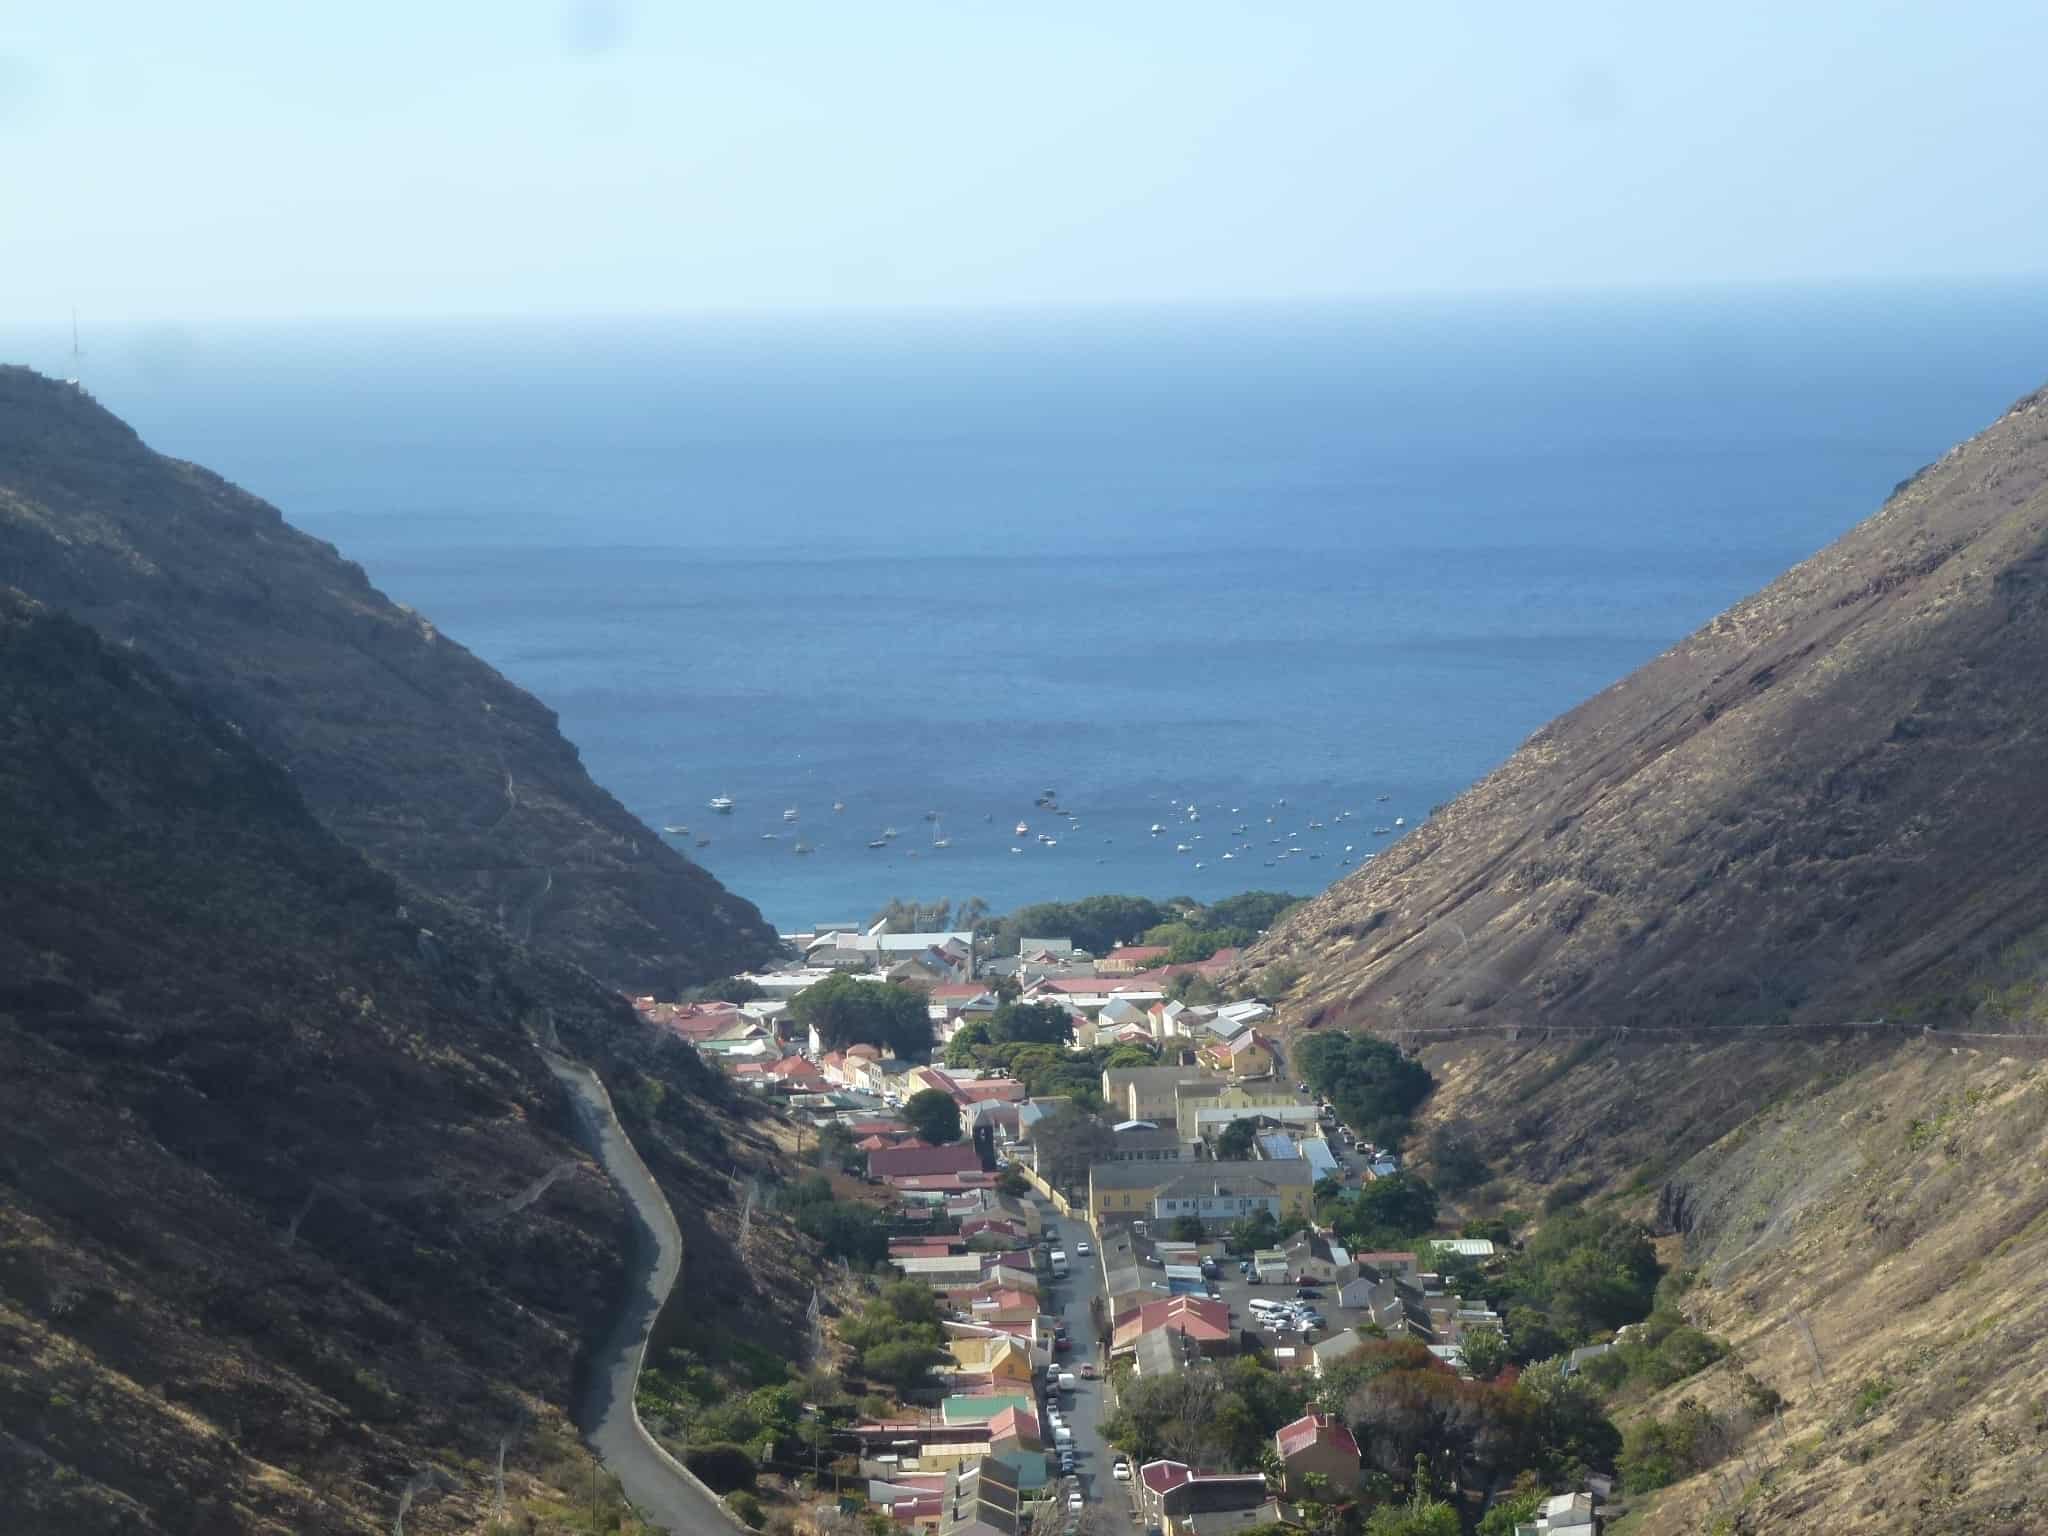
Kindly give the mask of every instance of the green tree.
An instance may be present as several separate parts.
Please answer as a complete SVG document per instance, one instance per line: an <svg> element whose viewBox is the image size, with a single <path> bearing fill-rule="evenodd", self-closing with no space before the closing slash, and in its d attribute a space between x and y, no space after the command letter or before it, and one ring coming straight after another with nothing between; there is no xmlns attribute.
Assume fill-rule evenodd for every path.
<svg viewBox="0 0 2048 1536"><path fill-rule="evenodd" d="M1427 1234L1437 1223L1438 1203L1434 1189L1418 1175L1405 1172L1370 1181L1332 1207L1330 1222L1346 1239L1349 1246L1366 1249L1382 1248Z"/></svg>
<svg viewBox="0 0 2048 1536"><path fill-rule="evenodd" d="M1431 1133L1428 1144L1429 1156L1439 1186L1454 1196L1476 1188L1490 1178L1491 1170L1481 1148L1477 1132L1470 1122L1462 1118L1454 1118L1438 1125Z"/></svg>
<svg viewBox="0 0 2048 1536"><path fill-rule="evenodd" d="M1113 1048L1103 1062L1104 1069L1117 1069L1146 1067L1158 1064L1159 1056L1156 1049L1133 1043L1125 1043Z"/></svg>
<svg viewBox="0 0 2048 1536"><path fill-rule="evenodd" d="M977 1051L993 1043L989 1024L986 1020L976 1019L964 1023L947 1044L944 1060L948 1067L971 1067L977 1064Z"/></svg>
<svg viewBox="0 0 2048 1536"><path fill-rule="evenodd" d="M1192 970L1179 972L1167 980L1164 992L1169 999L1180 1001L1190 1007L1210 1006L1222 1002L1222 993L1209 979Z"/></svg>
<svg viewBox="0 0 2048 1536"><path fill-rule="evenodd" d="M902 1111L905 1119L918 1137L935 1146L958 1141L962 1131L960 1107L950 1095L938 1089L923 1089L904 1102Z"/></svg>
<svg viewBox="0 0 2048 1536"><path fill-rule="evenodd" d="M1477 1536L1514 1536L1518 1525L1525 1523L1533 1523L1536 1515L1546 1501L1546 1494L1539 1489L1508 1495L1498 1500L1489 1508L1477 1527Z"/></svg>
<svg viewBox="0 0 2048 1536"><path fill-rule="evenodd" d="M932 1369L949 1356L934 1344L914 1339L897 1339L871 1347L861 1353L862 1372L872 1379L884 1382L904 1392L914 1391L930 1383Z"/></svg>
<svg viewBox="0 0 2048 1536"><path fill-rule="evenodd" d="M1041 1176L1056 1188L1072 1187L1085 1182L1090 1165L1107 1160L1115 1145L1114 1133L1100 1119L1071 1104L1045 1115L1031 1129L1037 1168Z"/></svg>
<svg viewBox="0 0 2048 1536"><path fill-rule="evenodd" d="M1489 1382L1510 1362L1510 1354L1506 1340L1499 1328L1479 1327L1468 1330L1464 1335L1461 1346L1465 1365L1475 1379Z"/></svg>
<svg viewBox="0 0 2048 1536"><path fill-rule="evenodd" d="M1232 1120L1216 1138L1215 1155L1219 1160L1246 1160L1250 1158L1258 1131L1257 1120L1241 1117Z"/></svg>
<svg viewBox="0 0 2048 1536"><path fill-rule="evenodd" d="M1073 1037L1073 1016L1066 1008L1050 1003L1029 1004L1007 1000L999 1005L989 1022L989 1039L996 1044L1031 1043L1065 1046Z"/></svg>
<svg viewBox="0 0 2048 1536"><path fill-rule="evenodd" d="M867 980L839 972L796 994L788 1012L799 1025L816 1028L827 1049L835 1050L862 1043L889 1050L902 1057L922 1057L929 1052L933 1037L926 995L909 987Z"/></svg>
<svg viewBox="0 0 2048 1536"><path fill-rule="evenodd" d="M1311 1035L1294 1046L1294 1067L1355 1131L1379 1144L1395 1144L1405 1132L1409 1118L1428 1095L1434 1083L1427 1069L1388 1043L1362 1035L1331 1032Z"/></svg>
<svg viewBox="0 0 2048 1536"><path fill-rule="evenodd" d="M1425 1458L1417 1457L1410 1499L1405 1504L1385 1506L1375 1511L1365 1525L1365 1536L1461 1536L1461 1527L1456 1508L1449 1503L1435 1498Z"/></svg>
<svg viewBox="0 0 2048 1536"><path fill-rule="evenodd" d="M1550 1483L1580 1480L1589 1470L1612 1467L1622 1444L1622 1436L1608 1417L1597 1390L1580 1376L1566 1374L1563 1359L1551 1359L1524 1369L1512 1389L1527 1413L1532 1439L1531 1464Z"/></svg>
<svg viewBox="0 0 2048 1536"><path fill-rule="evenodd" d="M1183 1242L1201 1242L1206 1235L1202 1219L1189 1213L1178 1216L1169 1224L1168 1233L1169 1240Z"/></svg>

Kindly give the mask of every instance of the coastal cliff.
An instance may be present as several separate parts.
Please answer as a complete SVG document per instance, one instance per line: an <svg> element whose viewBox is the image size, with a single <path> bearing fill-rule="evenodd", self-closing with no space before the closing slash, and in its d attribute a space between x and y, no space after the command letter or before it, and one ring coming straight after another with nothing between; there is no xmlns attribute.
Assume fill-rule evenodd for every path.
<svg viewBox="0 0 2048 1536"><path fill-rule="evenodd" d="M153 453L128 427L79 391L18 367L0 368L0 582L78 616L119 646L142 652L289 770L309 806L342 840L408 883L456 903L522 941L574 961L615 987L667 993L756 964L773 950L774 933L755 908L663 842L590 778L550 710L414 613L391 601L332 546L290 527L279 511L204 469Z"/></svg>

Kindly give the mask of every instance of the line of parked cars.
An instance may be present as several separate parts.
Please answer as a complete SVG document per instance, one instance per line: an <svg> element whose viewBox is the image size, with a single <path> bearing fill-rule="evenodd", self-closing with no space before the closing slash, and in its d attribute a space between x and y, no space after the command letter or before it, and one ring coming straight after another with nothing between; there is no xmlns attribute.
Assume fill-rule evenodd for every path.
<svg viewBox="0 0 2048 1536"><path fill-rule="evenodd" d="M1313 1331L1327 1328L1327 1322L1311 1302L1303 1300L1277 1301L1255 1296L1247 1304L1261 1327L1277 1333L1295 1332L1304 1335Z"/></svg>

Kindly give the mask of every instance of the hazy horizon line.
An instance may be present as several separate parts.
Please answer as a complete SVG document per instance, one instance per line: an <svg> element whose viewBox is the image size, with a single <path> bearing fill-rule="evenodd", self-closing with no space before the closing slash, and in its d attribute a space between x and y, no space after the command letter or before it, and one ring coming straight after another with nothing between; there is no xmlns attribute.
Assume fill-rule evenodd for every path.
<svg viewBox="0 0 2048 1536"><path fill-rule="evenodd" d="M357 311L186 314L133 312L97 319L87 304L75 308L80 328L116 331L212 328L224 330L325 329L447 325L452 328L509 326L846 322L967 318L1226 315L1266 312L1367 312L1411 306L1442 310L1538 300L1561 305L1839 293L1858 297L1907 292L2048 288L2048 269L2005 272L1932 273L1913 276L1739 277L1710 281L1647 281L1606 284L1390 289L1359 293L1334 292L1222 297L937 300L929 302L816 302L530 310L443 310L365 309ZM74 311L49 316L0 315L0 331L70 333Z"/></svg>

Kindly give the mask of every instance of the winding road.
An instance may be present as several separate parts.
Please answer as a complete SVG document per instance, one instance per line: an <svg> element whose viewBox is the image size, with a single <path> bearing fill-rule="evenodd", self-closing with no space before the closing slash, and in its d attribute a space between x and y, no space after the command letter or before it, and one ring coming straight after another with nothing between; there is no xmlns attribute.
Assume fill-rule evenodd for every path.
<svg viewBox="0 0 2048 1536"><path fill-rule="evenodd" d="M592 1354L589 1384L576 1414L578 1426L640 1515L677 1536L746 1529L710 1491L655 1442L638 1417L634 1393L654 1321L681 1273L682 1237L669 1204L618 1120L607 1092L593 1070L545 1048L540 1051L547 1068L570 1094L582 1143L596 1156L626 1202L632 1230L628 1254L626 1296L608 1337Z"/></svg>

